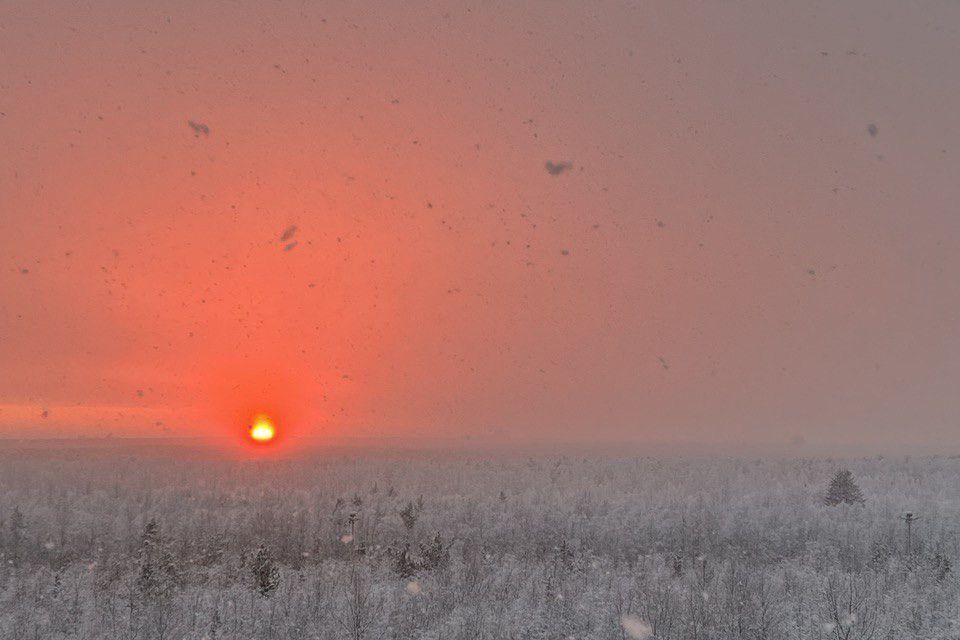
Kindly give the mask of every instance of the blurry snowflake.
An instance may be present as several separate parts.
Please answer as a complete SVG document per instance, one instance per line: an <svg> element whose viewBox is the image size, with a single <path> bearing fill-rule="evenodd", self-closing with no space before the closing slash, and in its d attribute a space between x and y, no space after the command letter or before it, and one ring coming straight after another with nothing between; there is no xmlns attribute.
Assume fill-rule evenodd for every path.
<svg viewBox="0 0 960 640"><path fill-rule="evenodd" d="M348 534L346 534L340 537L340 541L345 544L350 544L353 540L353 536Z"/></svg>
<svg viewBox="0 0 960 640"><path fill-rule="evenodd" d="M626 634L635 640L644 640L653 636L653 629L648 623L633 615L628 614L623 616L621 620L622 627Z"/></svg>
<svg viewBox="0 0 960 640"><path fill-rule="evenodd" d="M420 584L415 580L414 580L407 583L405 587L406 592L411 595L416 595L420 594L422 590Z"/></svg>
<svg viewBox="0 0 960 640"><path fill-rule="evenodd" d="M199 137L201 134L205 136L210 136L210 130L207 124L191 120L188 120L188 125L194 133L195 137Z"/></svg>

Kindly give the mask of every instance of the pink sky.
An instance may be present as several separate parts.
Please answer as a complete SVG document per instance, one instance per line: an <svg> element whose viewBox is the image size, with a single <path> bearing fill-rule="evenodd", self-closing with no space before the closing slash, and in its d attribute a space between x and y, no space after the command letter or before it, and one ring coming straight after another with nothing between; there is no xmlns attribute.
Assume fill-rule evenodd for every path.
<svg viewBox="0 0 960 640"><path fill-rule="evenodd" d="M251 411L269 411L295 436L418 437L750 444L796 451L839 444L853 450L939 450L960 445L960 295L959 78L960 4L879 2L615 3L402 3L322 7L306 2L48 4L20 1L0 3L0 436L235 434ZM279 236L293 224L297 245L286 252ZM551 176L545 162L572 162L571 169Z"/></svg>

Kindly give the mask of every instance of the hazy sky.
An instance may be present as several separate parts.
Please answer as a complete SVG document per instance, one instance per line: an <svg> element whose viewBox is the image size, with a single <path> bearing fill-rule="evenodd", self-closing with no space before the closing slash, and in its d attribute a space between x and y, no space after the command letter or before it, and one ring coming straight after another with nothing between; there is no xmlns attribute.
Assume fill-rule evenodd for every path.
<svg viewBox="0 0 960 640"><path fill-rule="evenodd" d="M429 3L203 2L3 2L0 8L0 436L101 435L199 435L237 433L252 411L272 412L289 435L422 437L507 441L568 439L768 446L796 452L837 445L859 450L960 447L960 4L953 2L513 2Z"/></svg>

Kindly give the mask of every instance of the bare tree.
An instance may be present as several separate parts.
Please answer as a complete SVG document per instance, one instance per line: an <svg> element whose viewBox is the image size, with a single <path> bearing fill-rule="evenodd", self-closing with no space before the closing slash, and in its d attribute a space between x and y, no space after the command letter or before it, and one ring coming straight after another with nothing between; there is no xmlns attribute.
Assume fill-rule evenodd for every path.
<svg viewBox="0 0 960 640"><path fill-rule="evenodd" d="M371 605L369 578L364 569L354 562L348 574L344 591L345 595L345 601L343 609L338 618L338 622L352 640L364 640L373 622L373 609Z"/></svg>

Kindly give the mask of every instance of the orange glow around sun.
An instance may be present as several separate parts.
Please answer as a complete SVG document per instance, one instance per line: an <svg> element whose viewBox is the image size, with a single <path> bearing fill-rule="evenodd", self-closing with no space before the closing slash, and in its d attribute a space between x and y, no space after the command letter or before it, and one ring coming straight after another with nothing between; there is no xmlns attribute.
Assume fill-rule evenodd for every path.
<svg viewBox="0 0 960 640"><path fill-rule="evenodd" d="M252 440L259 443L266 443L272 441L276 435L276 428L268 415L264 414L258 414L254 419L249 426L249 434Z"/></svg>

